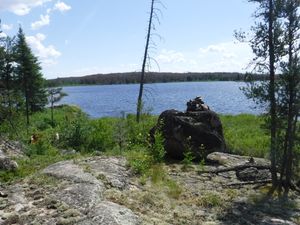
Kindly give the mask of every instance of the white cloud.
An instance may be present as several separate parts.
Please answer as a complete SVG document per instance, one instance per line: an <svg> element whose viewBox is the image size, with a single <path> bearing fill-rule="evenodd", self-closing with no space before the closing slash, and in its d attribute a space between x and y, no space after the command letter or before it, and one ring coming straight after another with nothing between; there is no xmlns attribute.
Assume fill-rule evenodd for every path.
<svg viewBox="0 0 300 225"><path fill-rule="evenodd" d="M2 24L2 29L5 30L9 30L13 29L13 25L11 24Z"/></svg>
<svg viewBox="0 0 300 225"><path fill-rule="evenodd" d="M53 9L53 10L57 10L61 12L63 12L67 11L71 9L71 6L70 6L63 2L59 1L55 4L55 5Z"/></svg>
<svg viewBox="0 0 300 225"><path fill-rule="evenodd" d="M160 54L156 58L159 64L162 72L163 71L186 72L190 71L191 72L245 72L246 68L253 57L251 49L247 43L235 43L233 41L218 43L204 47L198 49L192 52L179 52L175 50L162 50Z"/></svg>
<svg viewBox="0 0 300 225"><path fill-rule="evenodd" d="M26 36L26 40L27 42L32 48L36 54L40 59L43 64L47 66L57 63L55 61L61 54L58 50L57 51L53 45L45 46L43 43L43 42L46 38L47 37L43 34L39 33L34 36Z"/></svg>
<svg viewBox="0 0 300 225"><path fill-rule="evenodd" d="M7 36L7 34L3 32L0 32L0 38L6 38Z"/></svg>
<svg viewBox="0 0 300 225"><path fill-rule="evenodd" d="M9 11L17 15L22 16L28 14L31 10L31 9L35 7L40 6L47 2L51 1L53 0L25 0L27 1L21 0L1 0L0 9L0 10Z"/></svg>
<svg viewBox="0 0 300 225"><path fill-rule="evenodd" d="M159 62L166 63L174 63L185 62L185 58L183 53L172 50L169 50L163 49L159 55L158 54L157 59Z"/></svg>
<svg viewBox="0 0 300 225"><path fill-rule="evenodd" d="M36 21L32 23L31 24L31 28L34 30L38 29L42 27L50 24L50 16L48 15L40 15L40 20Z"/></svg>
<svg viewBox="0 0 300 225"><path fill-rule="evenodd" d="M46 15L40 15L40 20L36 21L32 23L31 24L31 28L34 30L38 29L44 26L46 26L50 24L50 14L55 11L58 11L63 12L67 11L71 9L71 6L65 4L64 2L58 1L54 6L53 8L48 8L46 11Z"/></svg>
<svg viewBox="0 0 300 225"><path fill-rule="evenodd" d="M221 53L226 51L226 47L225 49L224 44L220 44L216 45L210 45L205 48L200 48L199 51L204 54L209 53Z"/></svg>

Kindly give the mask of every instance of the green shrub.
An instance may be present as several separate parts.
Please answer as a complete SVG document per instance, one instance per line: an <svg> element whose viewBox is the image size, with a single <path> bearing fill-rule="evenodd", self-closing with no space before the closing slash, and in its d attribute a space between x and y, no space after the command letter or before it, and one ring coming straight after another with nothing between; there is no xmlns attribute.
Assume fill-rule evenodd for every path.
<svg viewBox="0 0 300 225"><path fill-rule="evenodd" d="M113 137L114 128L115 120L108 118L103 118L99 119L93 120L91 122L91 127L90 138L90 142L88 147L90 151L94 150L95 151L105 151L113 149L116 144L115 143Z"/></svg>
<svg viewBox="0 0 300 225"><path fill-rule="evenodd" d="M164 159L166 152L164 148L164 139L161 132L157 131L156 131L154 135L154 143L151 144L150 151L154 161L154 163L160 163L164 161Z"/></svg>
<svg viewBox="0 0 300 225"><path fill-rule="evenodd" d="M135 173L141 175L146 174L146 173L151 167L153 161L151 156L149 154L147 150L142 149L140 150L131 150L127 152L126 153L126 157L128 161L129 165L133 170Z"/></svg>
<svg viewBox="0 0 300 225"><path fill-rule="evenodd" d="M158 118L153 116L147 115L142 115L140 123L137 123L136 120L135 115L128 115L126 119L127 125L127 133L128 137L127 139L129 143L129 147L138 146L146 146L148 145L149 133L150 129L156 124L157 119Z"/></svg>
<svg viewBox="0 0 300 225"><path fill-rule="evenodd" d="M72 148L78 151L82 151L86 149L89 146L90 142L91 132L92 130L90 124L86 115L80 112L75 116L75 119L70 119L66 118L66 119L63 124L62 123L60 134L61 132L60 138L61 136L61 143L62 147L68 148Z"/></svg>
<svg viewBox="0 0 300 225"><path fill-rule="evenodd" d="M192 151L191 146L191 137L188 137L185 144L185 150L183 154L184 155L184 159L182 160L183 166L183 168L181 169L185 170L189 168L190 166L191 168L192 162L195 158L195 157Z"/></svg>
<svg viewBox="0 0 300 225"><path fill-rule="evenodd" d="M29 144L26 148L26 155L30 156L35 155L40 155L55 154L56 150L54 148L51 144L49 139L46 137L39 137L37 141L35 143Z"/></svg>

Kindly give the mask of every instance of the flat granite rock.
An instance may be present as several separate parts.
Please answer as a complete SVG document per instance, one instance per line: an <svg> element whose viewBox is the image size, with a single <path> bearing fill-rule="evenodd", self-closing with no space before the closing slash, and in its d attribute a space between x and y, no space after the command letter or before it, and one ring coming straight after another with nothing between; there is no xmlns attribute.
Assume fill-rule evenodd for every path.
<svg viewBox="0 0 300 225"><path fill-rule="evenodd" d="M225 167L232 167L247 164L245 163L249 163L249 161L254 160L253 163L255 163L257 165L266 166L270 166L270 161L266 159L247 156L233 155L233 154L218 152L213 152L207 156L207 160L213 163L216 163Z"/></svg>
<svg viewBox="0 0 300 225"><path fill-rule="evenodd" d="M103 190L103 185L86 183L74 183L76 184L71 184L66 186L64 189L60 190L54 195L52 196L54 200L55 199L62 201L66 203L73 208L79 209L84 211L93 207L99 203L103 198L102 192Z"/></svg>
<svg viewBox="0 0 300 225"><path fill-rule="evenodd" d="M78 223L78 225L97 225L101 224L110 225L136 225L140 224L139 218L129 209L123 206L107 201L103 201L90 211L88 215L88 219L85 220Z"/></svg>
<svg viewBox="0 0 300 225"><path fill-rule="evenodd" d="M130 173L126 165L126 161L125 158L121 157L98 157L94 158L90 158L86 160L83 161L83 165L86 165L89 169L92 174L99 179L102 179L105 184L118 189L123 190L127 188L128 186L128 182L130 175Z"/></svg>
<svg viewBox="0 0 300 225"><path fill-rule="evenodd" d="M100 182L93 176L89 173L84 172L83 168L82 168L78 165L77 165L72 161L63 161L54 164L50 166L43 170L43 173L47 175L55 177L59 179L63 179L71 181L77 183L82 183L99 184Z"/></svg>
<svg viewBox="0 0 300 225"><path fill-rule="evenodd" d="M85 216L75 223L77 224L82 225L96 225L100 224L111 225L135 225L140 224L139 219L131 210L125 207L103 199L103 193L106 189L107 183L109 187L116 188L122 190L127 187L130 174L129 170L126 166L126 160L121 157L94 157L76 161L76 164L73 160L67 161L59 162L50 166L43 170L43 174L62 180L61 186L57 189L56 193L52 193L50 197L58 201L63 202L68 205L68 207L79 210L80 213ZM61 220L62 224L67 221Z"/></svg>

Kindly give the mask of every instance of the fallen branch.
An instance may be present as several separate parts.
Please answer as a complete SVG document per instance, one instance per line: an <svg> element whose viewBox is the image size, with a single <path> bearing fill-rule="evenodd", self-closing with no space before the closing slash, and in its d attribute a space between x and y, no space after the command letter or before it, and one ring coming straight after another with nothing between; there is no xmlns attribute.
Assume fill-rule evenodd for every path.
<svg viewBox="0 0 300 225"><path fill-rule="evenodd" d="M239 182L229 183L223 186L230 186L228 187L237 186L250 185L261 184L265 184L272 183L272 180L270 179L265 180L251 181Z"/></svg>
<svg viewBox="0 0 300 225"><path fill-rule="evenodd" d="M243 170L249 168L255 168L261 170L267 169L270 170L270 166L262 165L248 164L244 164L246 165L241 165L230 167L219 169L214 170L210 171L198 171L198 174L209 173L217 174L220 173L232 171L236 171Z"/></svg>
<svg viewBox="0 0 300 225"><path fill-rule="evenodd" d="M294 183L292 182L290 186L292 190L297 192L300 193L300 188L298 188L298 186Z"/></svg>

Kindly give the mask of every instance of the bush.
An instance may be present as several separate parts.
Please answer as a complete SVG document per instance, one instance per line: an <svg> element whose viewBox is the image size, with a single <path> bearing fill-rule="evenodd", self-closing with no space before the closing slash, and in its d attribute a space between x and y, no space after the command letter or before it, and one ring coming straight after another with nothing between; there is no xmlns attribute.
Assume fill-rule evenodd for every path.
<svg viewBox="0 0 300 225"><path fill-rule="evenodd" d="M91 123L91 129L90 136L89 151L104 151L108 150L113 149L116 144L115 143L113 137L114 128L115 120L108 118L101 118L103 119L92 120Z"/></svg>
<svg viewBox="0 0 300 225"><path fill-rule="evenodd" d="M156 163L160 163L164 161L164 159L166 152L164 148L164 139L161 132L157 131L156 131L154 135L154 144L153 142L150 148L151 154L153 158L155 164Z"/></svg>
<svg viewBox="0 0 300 225"><path fill-rule="evenodd" d="M91 138L91 129L92 131L90 124L86 115L80 112L75 117L75 119L74 119L69 120L67 117L61 127L61 147L70 148L72 148L78 151L82 151L86 149L89 146Z"/></svg>
<svg viewBox="0 0 300 225"><path fill-rule="evenodd" d="M153 161L152 157L150 156L146 150L142 149L138 150L131 150L126 153L126 157L128 161L129 165L133 170L136 174L143 175L150 169Z"/></svg>

